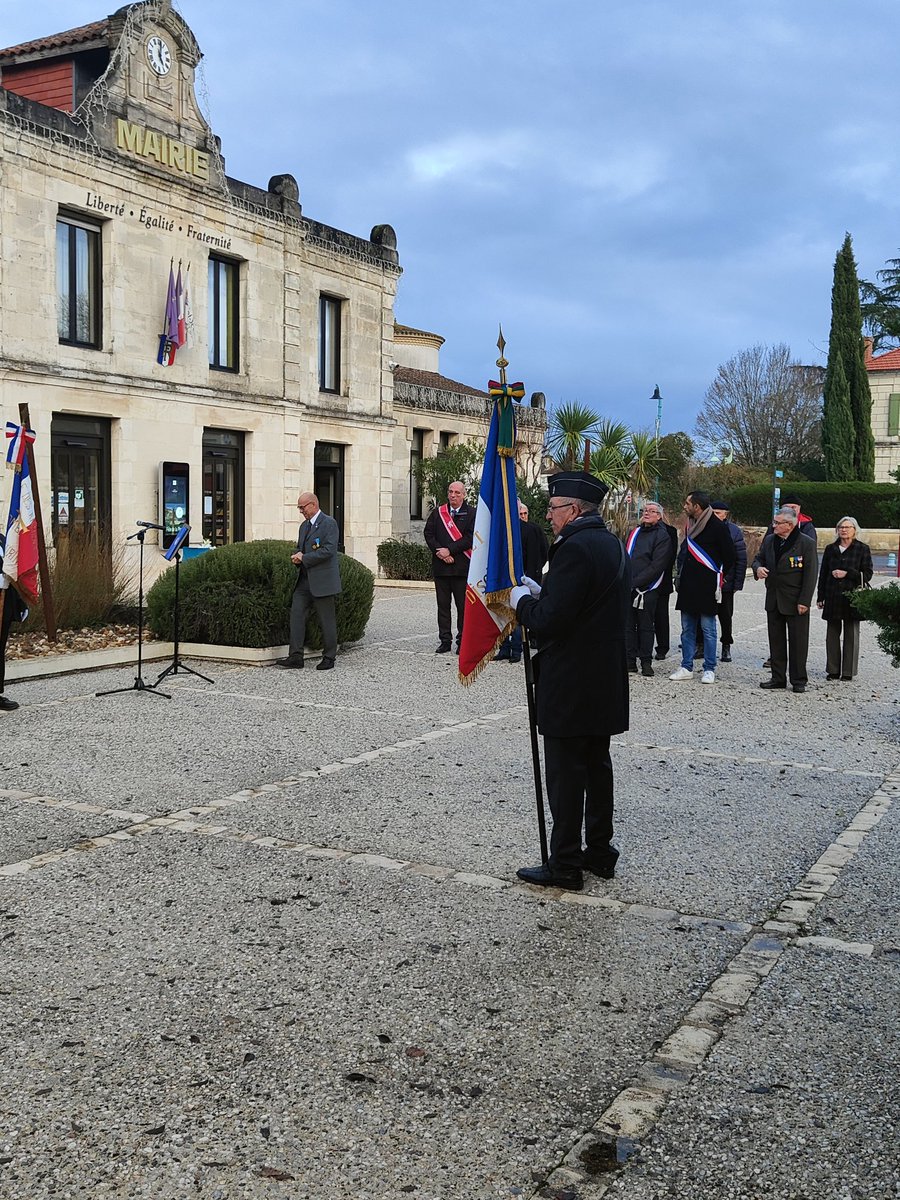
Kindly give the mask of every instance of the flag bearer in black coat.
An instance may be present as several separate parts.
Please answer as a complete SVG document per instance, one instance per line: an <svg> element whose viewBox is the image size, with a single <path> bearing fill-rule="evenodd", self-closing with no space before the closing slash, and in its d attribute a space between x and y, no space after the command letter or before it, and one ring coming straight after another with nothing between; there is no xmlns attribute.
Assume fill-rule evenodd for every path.
<svg viewBox="0 0 900 1200"><path fill-rule="evenodd" d="M583 868L603 878L613 878L618 851L613 845L613 776L609 737L629 728L626 632L631 596L630 564L621 542L607 528L597 510L608 488L586 472L562 472L549 478L549 519L556 539L550 549L549 569L542 589L535 585L513 588L510 599L520 623L538 635L541 647L535 659L537 726L543 736L547 793L553 821L548 864L518 869L518 877L533 884L581 890Z"/></svg>
<svg viewBox="0 0 900 1200"><path fill-rule="evenodd" d="M539 526L529 522L529 509L520 499L518 505L524 576L538 583L542 578L544 567L548 558L549 547L546 536ZM522 629L518 626L503 643L495 656L495 661L520 662L522 654ZM531 638L531 648L536 650L537 644L536 638Z"/></svg>

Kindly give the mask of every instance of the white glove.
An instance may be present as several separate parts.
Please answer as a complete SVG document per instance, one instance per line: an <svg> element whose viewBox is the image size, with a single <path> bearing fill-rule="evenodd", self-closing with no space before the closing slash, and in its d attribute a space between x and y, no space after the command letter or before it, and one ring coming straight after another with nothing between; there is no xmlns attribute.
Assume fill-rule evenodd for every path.
<svg viewBox="0 0 900 1200"><path fill-rule="evenodd" d="M531 590L526 586L516 586L511 590L510 599L510 605L515 611L521 599L531 596Z"/></svg>
<svg viewBox="0 0 900 1200"><path fill-rule="evenodd" d="M541 585L526 575L522 575L522 584L528 588L532 597L537 598L541 595L542 590Z"/></svg>

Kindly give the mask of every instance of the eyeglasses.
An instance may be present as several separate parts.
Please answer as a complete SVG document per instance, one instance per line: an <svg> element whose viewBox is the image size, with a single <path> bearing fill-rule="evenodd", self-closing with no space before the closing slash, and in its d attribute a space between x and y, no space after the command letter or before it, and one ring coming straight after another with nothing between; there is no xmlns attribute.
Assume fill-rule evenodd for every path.
<svg viewBox="0 0 900 1200"><path fill-rule="evenodd" d="M564 503L555 505L549 504L547 511L550 512L556 511L563 508L570 507L574 507L573 503Z"/></svg>
<svg viewBox="0 0 900 1200"><path fill-rule="evenodd" d="M775 520L772 525L788 525L793 524L789 521L783 520Z"/></svg>

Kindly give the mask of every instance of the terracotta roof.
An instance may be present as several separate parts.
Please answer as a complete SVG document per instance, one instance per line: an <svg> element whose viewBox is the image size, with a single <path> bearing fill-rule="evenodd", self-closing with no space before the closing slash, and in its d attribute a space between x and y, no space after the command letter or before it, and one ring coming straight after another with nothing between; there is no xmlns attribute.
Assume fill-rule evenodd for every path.
<svg viewBox="0 0 900 1200"><path fill-rule="evenodd" d="M867 371L900 371L900 349L896 349L875 357L867 358L865 363Z"/></svg>
<svg viewBox="0 0 900 1200"><path fill-rule="evenodd" d="M104 19L90 24L0 50L0 59L7 59L24 55L38 54L48 51L59 51L77 47L85 43L105 38L108 28L108 20Z"/></svg>
<svg viewBox="0 0 900 1200"><path fill-rule="evenodd" d="M434 372L399 366L394 372L394 381L400 381L413 385L433 388L437 390L481 397L489 399L488 393L450 379Z"/></svg>

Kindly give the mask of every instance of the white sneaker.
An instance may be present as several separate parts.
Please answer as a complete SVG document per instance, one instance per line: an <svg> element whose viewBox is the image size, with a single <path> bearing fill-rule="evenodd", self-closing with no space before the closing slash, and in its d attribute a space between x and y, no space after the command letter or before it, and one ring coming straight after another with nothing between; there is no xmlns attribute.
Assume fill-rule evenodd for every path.
<svg viewBox="0 0 900 1200"><path fill-rule="evenodd" d="M701 683L706 684L711 684L715 683L715 672L712 670L705 670L702 675L701 679Z"/></svg>
<svg viewBox="0 0 900 1200"><path fill-rule="evenodd" d="M693 678L693 671L682 666L672 673L669 678L673 681L681 681Z"/></svg>

